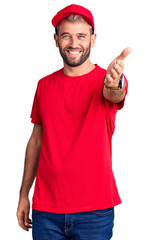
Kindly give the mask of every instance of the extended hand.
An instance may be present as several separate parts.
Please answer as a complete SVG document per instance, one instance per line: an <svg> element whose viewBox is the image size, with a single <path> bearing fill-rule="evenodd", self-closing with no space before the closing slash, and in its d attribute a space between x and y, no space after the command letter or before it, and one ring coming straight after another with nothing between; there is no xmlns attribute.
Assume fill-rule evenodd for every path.
<svg viewBox="0 0 148 240"><path fill-rule="evenodd" d="M132 49L129 46L128 48L124 49L119 56L118 56L109 64L104 82L106 87L112 87L110 88L118 87L119 81L124 69L124 59L128 56Z"/></svg>

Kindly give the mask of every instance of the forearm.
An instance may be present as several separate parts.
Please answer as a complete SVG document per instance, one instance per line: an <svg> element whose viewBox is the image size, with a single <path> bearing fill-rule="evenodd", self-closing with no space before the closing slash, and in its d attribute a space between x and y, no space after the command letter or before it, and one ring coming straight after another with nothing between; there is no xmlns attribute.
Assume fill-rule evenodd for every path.
<svg viewBox="0 0 148 240"><path fill-rule="evenodd" d="M103 92L104 97L108 100L114 103L118 103L122 101L124 99L125 95L126 81L124 81L124 85L122 89L116 90L112 90L108 88L104 85Z"/></svg>
<svg viewBox="0 0 148 240"><path fill-rule="evenodd" d="M30 140L27 145L25 157L24 171L23 176L22 183L20 191L20 197L28 197L29 192L35 178L37 173L38 163L40 152L40 143L36 143L36 142Z"/></svg>

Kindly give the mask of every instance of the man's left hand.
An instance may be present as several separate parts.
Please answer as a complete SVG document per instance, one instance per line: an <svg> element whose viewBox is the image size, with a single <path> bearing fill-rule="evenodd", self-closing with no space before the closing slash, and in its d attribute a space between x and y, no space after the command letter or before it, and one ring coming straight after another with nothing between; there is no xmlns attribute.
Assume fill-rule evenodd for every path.
<svg viewBox="0 0 148 240"><path fill-rule="evenodd" d="M129 47L125 49L124 49L119 56L118 56L109 64L104 82L105 86L111 88L118 87L120 79L121 74L122 75L124 68L124 59L128 56L132 49Z"/></svg>

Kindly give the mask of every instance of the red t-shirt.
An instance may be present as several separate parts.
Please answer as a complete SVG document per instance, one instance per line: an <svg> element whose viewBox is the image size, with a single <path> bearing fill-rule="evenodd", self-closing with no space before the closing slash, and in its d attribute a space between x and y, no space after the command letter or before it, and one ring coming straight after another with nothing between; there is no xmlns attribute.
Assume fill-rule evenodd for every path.
<svg viewBox="0 0 148 240"><path fill-rule="evenodd" d="M112 137L115 126L115 118L117 110L121 109L124 104L124 100L119 104L112 103L104 98L103 93L103 79L107 70L100 68L96 63L96 67L89 73L77 77L68 76L63 73L63 68L45 77L38 82L36 93L34 99L31 116L33 124L43 125L43 131L41 145L41 150L33 199L32 209L54 213L71 213L89 211L113 207L121 203L114 177L112 169ZM127 84L126 86L126 95L127 93Z"/></svg>

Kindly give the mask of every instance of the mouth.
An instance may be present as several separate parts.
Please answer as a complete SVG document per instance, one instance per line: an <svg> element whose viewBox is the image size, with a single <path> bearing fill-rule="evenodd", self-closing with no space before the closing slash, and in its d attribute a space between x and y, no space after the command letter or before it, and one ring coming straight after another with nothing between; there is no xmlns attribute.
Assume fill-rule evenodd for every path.
<svg viewBox="0 0 148 240"><path fill-rule="evenodd" d="M79 50L80 51L76 50L66 50L67 53L71 56L78 56L83 52Z"/></svg>

